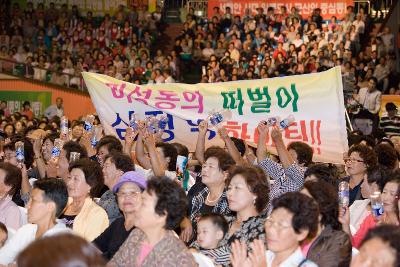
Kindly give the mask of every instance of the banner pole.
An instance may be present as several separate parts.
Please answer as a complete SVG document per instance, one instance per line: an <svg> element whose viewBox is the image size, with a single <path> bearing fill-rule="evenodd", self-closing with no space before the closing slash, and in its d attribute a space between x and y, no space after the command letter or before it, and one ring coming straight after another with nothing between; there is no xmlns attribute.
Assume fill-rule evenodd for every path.
<svg viewBox="0 0 400 267"><path fill-rule="evenodd" d="M348 113L346 108L345 110L346 120L348 121L350 130L353 131L353 129Z"/></svg>

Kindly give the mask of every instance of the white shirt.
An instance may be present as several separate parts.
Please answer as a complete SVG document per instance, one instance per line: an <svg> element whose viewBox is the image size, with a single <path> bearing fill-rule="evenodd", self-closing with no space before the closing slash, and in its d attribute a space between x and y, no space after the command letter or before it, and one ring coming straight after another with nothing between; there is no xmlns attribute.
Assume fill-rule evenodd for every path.
<svg viewBox="0 0 400 267"><path fill-rule="evenodd" d="M367 208L370 202L369 198L364 200L358 200L354 201L352 205L348 208L350 208L350 225L351 231L353 235L357 232L361 224L368 215L370 214Z"/></svg>
<svg viewBox="0 0 400 267"><path fill-rule="evenodd" d="M379 111L381 106L381 92L377 90L371 93L366 86L365 88L361 88L357 96L357 101L366 109L370 112L376 115Z"/></svg>
<svg viewBox="0 0 400 267"><path fill-rule="evenodd" d="M305 258L301 251L300 247L284 261L280 263L278 267L318 267L316 264L311 261L307 260L305 260ZM269 250L266 251L267 267L271 267L272 265L273 260L275 256L274 252L273 252Z"/></svg>
<svg viewBox="0 0 400 267"><path fill-rule="evenodd" d="M37 224L26 224L17 230L10 240L8 240L4 246L0 250L0 264L9 264L14 262L18 254L23 250L31 243L35 240L37 229ZM55 235L61 233L70 233L71 231L65 224L58 222L55 226L44 233L43 237Z"/></svg>

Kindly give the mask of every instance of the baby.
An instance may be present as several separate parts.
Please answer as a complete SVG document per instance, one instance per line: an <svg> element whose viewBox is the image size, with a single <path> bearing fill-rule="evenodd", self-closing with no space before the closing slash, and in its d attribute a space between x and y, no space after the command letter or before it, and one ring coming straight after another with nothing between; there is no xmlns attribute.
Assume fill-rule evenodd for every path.
<svg viewBox="0 0 400 267"><path fill-rule="evenodd" d="M7 240L8 238L8 232L7 228L4 224L0 222L0 248L2 248Z"/></svg>
<svg viewBox="0 0 400 267"><path fill-rule="evenodd" d="M223 216L219 214L208 214L204 215L199 219L197 227L197 242L201 249L214 249L218 247L220 242L224 237L227 232L229 227L227 222Z"/></svg>

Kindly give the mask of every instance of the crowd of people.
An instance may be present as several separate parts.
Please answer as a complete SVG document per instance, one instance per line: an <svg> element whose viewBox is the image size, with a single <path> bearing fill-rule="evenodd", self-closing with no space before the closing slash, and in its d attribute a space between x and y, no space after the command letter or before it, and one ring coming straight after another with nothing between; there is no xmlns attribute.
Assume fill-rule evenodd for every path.
<svg viewBox="0 0 400 267"><path fill-rule="evenodd" d="M114 14L107 14L103 17L94 17L92 11L82 14L75 4L70 10L66 4L59 7L51 2L48 7L41 3L36 6L30 1L23 10L17 2L11 6L10 1L2 1L0 8L3 15L0 21L0 68L3 72L7 72L33 79L70 87L83 88L83 82L81 72L87 71L105 74L132 83L165 82L173 82L172 75L178 75L175 53L166 53L156 48L165 27L161 20L160 8L154 13L149 13L146 6L133 7L129 9L122 5L117 8Z"/></svg>
<svg viewBox="0 0 400 267"><path fill-rule="evenodd" d="M313 148L302 141L285 144L280 128L260 121L257 128L259 138L255 149L242 140L229 136L225 127L217 130L225 147L207 145L208 120L200 122L195 151L191 152L183 143L162 142L163 131L152 133L144 121L138 121L138 128L127 128L123 141L112 135L105 135L98 117L88 114L65 124L63 98L45 109L43 118L35 118L28 101L24 102L22 111L10 114L5 101L0 103L0 266L71 266L194 266L273 267L305 266L400 267L400 130L396 104L386 104L387 115L378 120L381 92L396 93L396 80L393 67L394 37L386 28L381 36L369 38L369 16L360 9L356 15L350 6L341 22L335 18L325 25L318 9L305 22L294 8L289 12L283 7L278 11L259 8L255 16L247 12L243 18L232 15L228 7L222 15L217 7L210 22L200 26L191 9L183 30L170 55L150 50L161 29L159 11L149 15L143 10L127 11L121 6L114 16L96 21L89 12L86 17L81 17L77 8L34 7L29 2L25 11L14 5L7 22L2 16L0 37L1 57L29 62L25 75L39 75L44 80L47 73L37 72L43 66L59 69L62 76L65 68L72 68L77 74L83 70L95 71L134 83L160 83L181 80L180 66L191 67L193 60L206 68L201 82L263 78L320 71L335 66L342 66L345 91L367 111L375 129L370 136L358 131L348 131L349 150L343 155L344 165L313 162ZM270 135L278 155L267 149L265 139ZM349 186L348 195L340 191L344 181ZM182 157L189 161L186 167L177 166ZM360 40L367 42L366 46L360 46ZM73 84L73 78L62 84ZM10 67L3 60L2 68Z"/></svg>
<svg viewBox="0 0 400 267"><path fill-rule="evenodd" d="M94 127L102 129L98 117L91 121L84 117L68 122L69 130L60 122L64 115L63 100L59 98L46 110L42 119L30 116L29 102L25 102L23 111L10 114L3 102L1 107L0 218L0 266L16 263L20 266L53 266L57 263L78 259L89 266L283 266L399 266L400 209L399 135L395 133L389 137L366 136L359 132L348 132L349 150L344 156L344 165L313 162L313 149L304 142L285 143L280 129L261 121L257 128L259 135L257 148L250 147L244 140L229 137L225 128L220 128L218 132L225 145L207 147L206 135L209 127L207 120L200 122L196 148L192 154L184 144L162 142L162 132L151 133L145 121L139 121L137 129L128 128L123 141L111 135L95 135ZM343 204L343 198L339 198L338 187L343 180L349 184L348 202ZM270 134L278 155L271 154L264 141ZM179 157L188 158L188 165L183 171L176 167ZM381 200L381 207L376 208L377 195Z"/></svg>

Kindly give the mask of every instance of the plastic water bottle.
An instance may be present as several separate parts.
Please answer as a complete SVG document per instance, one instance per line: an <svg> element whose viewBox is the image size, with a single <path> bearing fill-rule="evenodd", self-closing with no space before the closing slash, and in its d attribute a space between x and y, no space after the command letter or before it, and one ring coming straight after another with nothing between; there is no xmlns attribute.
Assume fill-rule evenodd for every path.
<svg viewBox="0 0 400 267"><path fill-rule="evenodd" d="M379 220L383 214L384 212L383 201L382 203L381 193L378 191L373 193L370 196L372 212L372 214L376 220Z"/></svg>
<svg viewBox="0 0 400 267"><path fill-rule="evenodd" d="M232 117L232 114L230 110L228 109L222 109L224 110L216 111L212 110L209 115L208 120L209 122L212 126L217 127L223 123L224 122L228 120Z"/></svg>
<svg viewBox="0 0 400 267"><path fill-rule="evenodd" d="M158 119L158 130L159 132L163 132L166 128L168 124L168 119L167 115L163 115L165 114L161 115Z"/></svg>
<svg viewBox="0 0 400 267"><path fill-rule="evenodd" d="M153 134L157 133L158 129L158 121L156 117L154 116L150 116L146 118L146 123L147 129L149 133Z"/></svg>
<svg viewBox="0 0 400 267"><path fill-rule="evenodd" d="M271 127L276 126L279 121L280 123L280 118L278 117L272 117L268 118L265 122L264 120L264 124Z"/></svg>
<svg viewBox="0 0 400 267"><path fill-rule="evenodd" d="M134 131L138 131L139 127L138 121L136 117L136 114L132 114L131 118L129 122L129 127Z"/></svg>
<svg viewBox="0 0 400 267"><path fill-rule="evenodd" d="M100 139L101 131L102 131L102 127L99 125L95 125L97 126L93 126L91 130L92 134L90 141L91 144L93 148L96 147L97 144Z"/></svg>
<svg viewBox="0 0 400 267"><path fill-rule="evenodd" d="M84 125L84 129L88 132L92 129L94 120L96 118L92 115L87 115L89 116L86 116Z"/></svg>
<svg viewBox="0 0 400 267"><path fill-rule="evenodd" d="M279 122L279 127L283 130L287 128L295 121L295 117L293 115L289 115L288 117L284 119Z"/></svg>
<svg viewBox="0 0 400 267"><path fill-rule="evenodd" d="M55 139L53 147L51 153L51 160L57 162L60 156L61 150L63 146L63 141L61 139L57 138L58 139Z"/></svg>
<svg viewBox="0 0 400 267"><path fill-rule="evenodd" d="M19 141L15 143L16 158L18 163L20 164L24 163L25 158L24 153L24 143L21 141Z"/></svg>
<svg viewBox="0 0 400 267"><path fill-rule="evenodd" d="M68 118L65 116L64 115L61 119L60 126L61 134L64 135L68 135L69 128L68 127Z"/></svg>
<svg viewBox="0 0 400 267"><path fill-rule="evenodd" d="M338 195L339 199L339 205L342 207L348 207L349 205L350 200L349 197L349 184L347 181L343 181L339 183Z"/></svg>

